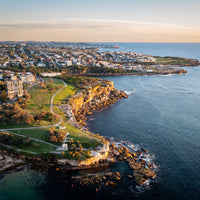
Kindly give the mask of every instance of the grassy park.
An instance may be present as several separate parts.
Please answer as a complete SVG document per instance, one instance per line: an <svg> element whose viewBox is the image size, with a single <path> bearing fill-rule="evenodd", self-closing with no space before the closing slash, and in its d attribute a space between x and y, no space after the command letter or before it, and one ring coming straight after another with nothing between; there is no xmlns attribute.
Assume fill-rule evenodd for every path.
<svg viewBox="0 0 200 200"><path fill-rule="evenodd" d="M30 93L31 98L29 102L29 106L27 109L30 113L35 114L39 113L41 110L41 109L45 111L50 111L50 101L53 94L58 90L64 86L61 80L53 79L52 78L53 82L52 83L48 83L43 87L42 88L40 84L38 84L34 86L29 90L29 95ZM49 82L50 79L45 79L45 81ZM49 89L53 88L52 89L52 90Z"/></svg>
<svg viewBox="0 0 200 200"><path fill-rule="evenodd" d="M70 134L69 138L73 140L74 144L81 144L83 148L87 148L96 147L103 141L103 137L89 133L80 129L76 128L67 121L68 117L59 109L59 105L67 103L68 99L75 95L78 90L79 89L71 85L67 85L67 87L62 90L54 97L53 106L53 111L62 117L63 121L60 125L65 127L64 131ZM42 112L50 112L50 104L52 96L60 89L64 87L63 82L59 79L52 79L46 78L44 84L37 84L33 86L29 89L30 99L28 102L28 107L26 107L26 111L31 115L36 115ZM50 141L50 137L49 132L52 127L46 127L42 128L42 126L50 126L55 124L59 122L60 118L55 121L51 121L39 120L33 123L29 124L19 124L9 125L1 128L17 128L40 127L35 129L28 129L12 130L11 132L18 134L23 135L27 138L31 137L46 142L58 145L61 145L61 143L54 143ZM57 149L52 145L37 141L33 141L35 142L29 146L21 146L20 144L20 149L24 151L31 151L36 153L49 152ZM59 130L59 127L55 127L56 130ZM70 155L66 154L69 159ZM17 146L14 147L17 148Z"/></svg>

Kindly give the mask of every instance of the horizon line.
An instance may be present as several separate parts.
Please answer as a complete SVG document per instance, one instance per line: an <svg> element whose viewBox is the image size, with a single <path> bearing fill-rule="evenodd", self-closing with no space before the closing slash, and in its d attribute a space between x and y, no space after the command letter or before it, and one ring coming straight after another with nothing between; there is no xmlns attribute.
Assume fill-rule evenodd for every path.
<svg viewBox="0 0 200 200"><path fill-rule="evenodd" d="M49 40L44 41L40 40L0 40L0 42L53 42L68 43L178 43L176 44L181 43L192 43L196 44L199 43L200 45L200 42L191 42L187 41L181 42L157 42L151 41L153 42L136 41L128 41L130 42L124 41L95 41L97 42L93 41L59 41L51 40L47 41Z"/></svg>

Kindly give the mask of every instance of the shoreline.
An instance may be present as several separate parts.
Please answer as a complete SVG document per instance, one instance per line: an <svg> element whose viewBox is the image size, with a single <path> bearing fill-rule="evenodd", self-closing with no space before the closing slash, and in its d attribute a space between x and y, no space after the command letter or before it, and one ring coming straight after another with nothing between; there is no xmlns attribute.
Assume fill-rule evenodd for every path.
<svg viewBox="0 0 200 200"><path fill-rule="evenodd" d="M70 74L70 73L65 75L74 76L84 76L82 77L87 76L85 77L89 76L93 77L94 76L148 76L161 75L165 75L182 74L186 74L187 72L186 70L182 69L180 69L180 71L164 72L141 72L125 73L92 73L80 74L76 73Z"/></svg>
<svg viewBox="0 0 200 200"><path fill-rule="evenodd" d="M101 159L96 163L96 167L107 167L111 165L109 164L114 164L117 162L126 162L131 170L132 170L132 175L127 176L129 179L133 179L137 182L135 183L140 186L149 181L147 180L155 179L156 175L155 170L156 166L154 164L150 163L149 163L145 160L147 156L148 152L146 149L141 148L140 150L134 151L129 148L125 144L116 142L112 142L108 139L105 140L108 142L109 148L107 149L108 155L105 156L105 158ZM127 98L129 96L125 95L125 96L121 95L120 98L113 102L106 103L101 107L97 110L93 109L94 108L93 103L91 106L92 110L89 108L88 111L84 109L89 107L84 105L83 106L84 113L80 114L82 115L77 117L79 118L77 119L82 118L81 123L77 121L76 111L72 109L73 105L68 111L68 113L71 113L70 121L71 120L75 123L78 128L83 129L81 128L86 129L85 127L86 125L85 121L87 120L87 116L108 107L113 104L117 101L123 98ZM85 167L90 169L94 166L92 166ZM124 92L117 90L123 94L125 94ZM119 177L118 176L119 181L121 178L121 174L119 179ZM76 178L74 179L78 179L80 178ZM84 169L84 167L81 168ZM63 170L62 167L61 170Z"/></svg>
<svg viewBox="0 0 200 200"><path fill-rule="evenodd" d="M72 171L90 169L96 169L110 167L110 165L113 165L118 162L126 162L131 170L132 170L132 174L129 174L128 178L135 180L136 184L140 186L144 184L147 180L154 179L156 175L153 168L153 164L149 163L145 161L147 150L142 149L135 151L133 151L124 145L119 143L112 142L109 140L105 140L95 151L91 151L92 157L88 159L81 161L62 159L54 159L38 157L23 155L17 155L13 158L13 154L8 151L4 151L5 155L10 153L10 157L14 159L19 159L23 164L28 163L32 163L33 166L37 166L40 169L45 171L54 168L54 170L62 172L63 171ZM86 130L85 125L86 125L85 120L86 121L88 115L101 110L113 104L120 99L129 97L125 93L119 90L115 89L113 82L109 81L102 81L100 85L98 85L93 88L86 88L87 92L84 90L80 92L71 98L69 102L71 106L70 112L71 114L70 119L73 125L78 127L79 129ZM109 175L111 183L113 186L117 184L112 179L119 181L121 178L120 172L116 172ZM82 102L77 104L76 100L80 101L81 98ZM15 168L15 161L11 167ZM76 182L79 178L72 179ZM88 183L88 176L87 178L87 185ZM105 170L99 170L103 172ZM90 180L94 181L93 178ZM9 167L5 169L6 171ZM7 160L9 161L9 157Z"/></svg>

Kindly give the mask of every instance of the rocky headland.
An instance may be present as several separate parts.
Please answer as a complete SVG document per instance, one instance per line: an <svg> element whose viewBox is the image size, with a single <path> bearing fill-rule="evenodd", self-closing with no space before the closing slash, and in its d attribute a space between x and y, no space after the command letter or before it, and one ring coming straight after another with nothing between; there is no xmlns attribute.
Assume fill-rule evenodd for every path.
<svg viewBox="0 0 200 200"><path fill-rule="evenodd" d="M89 115L93 113L109 106L114 103L120 99L125 98L127 98L127 94L125 92L115 89L114 84L113 82L106 80L104 80L98 84L94 86L89 87L79 92L69 100L69 103L71 107L71 110L76 121L83 127L87 124L86 123L87 115Z"/></svg>
<svg viewBox="0 0 200 200"><path fill-rule="evenodd" d="M80 188L84 189L90 187L91 191L95 191L97 192L102 190L106 190L110 188L116 187L120 187L120 184L127 183L134 184L140 186L144 186L148 185L150 181L155 179L156 175L156 171L157 167L156 166L149 157L150 155L147 150L142 148L138 148L134 150L131 148L127 147L127 143L123 142L118 142L110 141L108 156L105 158L101 159L95 163L91 164L88 166L76 166L72 167L65 165L57 165L56 170L57 174L71 174L67 179L67 184L69 188ZM127 162L127 166L126 173L122 170L121 172L119 167L117 171L115 168L116 165L123 162ZM72 170L76 171L78 173L72 173ZM66 178L62 181L66 184Z"/></svg>
<svg viewBox="0 0 200 200"><path fill-rule="evenodd" d="M82 161L63 159L64 158L59 159L56 157L45 157L25 155L21 154L17 156L5 153L0 154L0 166L2 171L21 164L29 162L33 164L33 166L38 168L39 170L48 171L52 169L58 173L65 173L70 171L83 170L96 170L96 173L87 173L84 175L76 175L71 176L71 187L80 187L95 185L97 192L102 182L105 187L112 187L117 185L121 179L124 179L123 175L116 171L108 171L113 164L120 162L126 162L132 172L124 178L131 180L131 179L138 185L143 185L147 180L154 179L156 175L155 172L155 165L147 160L148 152L144 149L132 150L122 143L112 142L109 140L104 140L103 144L91 151L91 158ZM105 80L100 80L98 79L96 83L84 88L69 100L67 107L59 107L69 116L72 123L80 128L84 129L86 122L87 116L95 112L107 107L116 102L120 99L127 98L127 94L124 92L116 89L113 82Z"/></svg>
<svg viewBox="0 0 200 200"><path fill-rule="evenodd" d="M92 86L80 91L74 96L69 100L68 115L71 111L71 119L80 125L81 128L85 128L87 116L93 113L109 106L119 100L123 98L127 98L127 94L125 92L115 89L113 82L105 80L96 85ZM141 185L145 183L148 179L154 179L156 175L154 171L156 166L149 162L147 162L146 157L148 153L146 149L141 149L136 151L132 151L126 146L121 144L117 144L109 141L109 146L106 154L103 158L97 159L92 163L87 166L80 166L82 167L73 166L74 169L92 168L107 167L117 162L126 162L132 171L132 174L129 174L127 178L135 180L136 185ZM120 172L102 172L100 173L89 174L82 176L73 176L72 179L74 182L80 186L97 184L100 182L105 182L105 185L110 185L112 186L117 185L121 178ZM62 171L68 168L64 166L58 169Z"/></svg>

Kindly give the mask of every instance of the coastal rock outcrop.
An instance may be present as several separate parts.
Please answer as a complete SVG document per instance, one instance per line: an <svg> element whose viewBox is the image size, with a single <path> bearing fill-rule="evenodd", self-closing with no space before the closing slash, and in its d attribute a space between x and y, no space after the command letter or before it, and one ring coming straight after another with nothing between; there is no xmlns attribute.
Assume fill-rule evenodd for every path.
<svg viewBox="0 0 200 200"><path fill-rule="evenodd" d="M143 184L148 180L150 179L154 179L156 176L156 174L153 168L154 165L149 163L144 160L146 157L147 150L142 148L136 152L133 152L131 151L126 147L121 144L119 144L111 143L110 148L109 156L112 157L116 158L116 160L122 161L126 161L133 173L131 176L129 173L128 178L134 178L135 181L138 186L139 184L139 186Z"/></svg>
<svg viewBox="0 0 200 200"><path fill-rule="evenodd" d="M68 101L71 106L73 114L76 120L80 125L85 126L86 124L85 122L87 118L87 115L89 115L96 111L98 111L109 106L114 103L120 99L124 98L128 98L125 92L115 89L114 84L113 82L107 80L103 80L103 81L94 86L90 87L79 92Z"/></svg>
<svg viewBox="0 0 200 200"><path fill-rule="evenodd" d="M22 160L16 157L5 154L7 153L0 152L0 172L10 169L13 167L14 167L21 165L26 163Z"/></svg>

